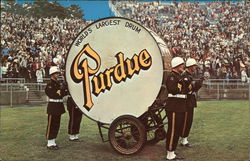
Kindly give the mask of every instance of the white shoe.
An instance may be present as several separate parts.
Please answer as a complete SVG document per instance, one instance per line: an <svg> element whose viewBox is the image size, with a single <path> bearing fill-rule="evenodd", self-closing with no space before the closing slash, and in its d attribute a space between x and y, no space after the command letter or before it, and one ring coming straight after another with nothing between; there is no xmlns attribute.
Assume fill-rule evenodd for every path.
<svg viewBox="0 0 250 161"><path fill-rule="evenodd" d="M77 135L70 135L69 141L79 142L80 141Z"/></svg>
<svg viewBox="0 0 250 161"><path fill-rule="evenodd" d="M69 140L74 140L75 139L75 135L69 135Z"/></svg>
<svg viewBox="0 0 250 161"><path fill-rule="evenodd" d="M169 160L174 159L176 157L176 153L175 155L174 151L167 151L167 154L166 159Z"/></svg>
<svg viewBox="0 0 250 161"><path fill-rule="evenodd" d="M48 140L47 146L49 147L52 146L56 146L55 139L50 139L52 140Z"/></svg>

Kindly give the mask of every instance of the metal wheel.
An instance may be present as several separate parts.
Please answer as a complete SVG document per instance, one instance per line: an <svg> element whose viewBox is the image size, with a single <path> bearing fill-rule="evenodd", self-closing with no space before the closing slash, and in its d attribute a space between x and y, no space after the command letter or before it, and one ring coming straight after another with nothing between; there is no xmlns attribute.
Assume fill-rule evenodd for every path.
<svg viewBox="0 0 250 161"><path fill-rule="evenodd" d="M110 126L108 136L109 134L109 140L111 145L115 151L121 154L129 155L134 154L140 151L143 147L145 143L146 139L146 131L144 125L136 118L130 115L123 115L114 120Z"/></svg>

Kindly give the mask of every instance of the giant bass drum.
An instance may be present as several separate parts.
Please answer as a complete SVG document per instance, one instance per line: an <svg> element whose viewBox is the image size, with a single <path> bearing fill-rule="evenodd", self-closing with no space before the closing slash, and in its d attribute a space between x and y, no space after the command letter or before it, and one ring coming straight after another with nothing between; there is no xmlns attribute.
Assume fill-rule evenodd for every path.
<svg viewBox="0 0 250 161"><path fill-rule="evenodd" d="M66 65L65 74L70 94L76 104L85 115L98 123L99 129L108 125L109 135L108 140L116 151L122 154L133 154L139 151L147 140L147 125L139 118L145 115L151 106L161 97L162 85L164 82L164 74L169 68L171 56L164 42L152 31L144 27L138 23L125 18L115 17L111 17L98 20L92 23L86 27L80 32L71 45L66 60ZM101 136L104 137L100 131Z"/></svg>

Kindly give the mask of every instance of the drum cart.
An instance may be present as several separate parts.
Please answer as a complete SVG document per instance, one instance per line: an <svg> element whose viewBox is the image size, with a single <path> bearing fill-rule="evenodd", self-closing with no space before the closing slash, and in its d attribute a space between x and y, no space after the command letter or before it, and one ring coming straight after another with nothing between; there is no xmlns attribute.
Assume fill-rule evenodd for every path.
<svg viewBox="0 0 250 161"><path fill-rule="evenodd" d="M166 138L166 132L163 126L167 123L165 119L167 116L164 107L165 107L162 100L156 99L152 106L150 106L146 112L137 118L131 115L124 115L120 116L114 120L111 124L107 124L99 122L97 122L98 127L101 138L104 143L109 141L113 149L117 152L121 154L128 155L134 154L138 152L143 148L145 144L155 144L162 140ZM108 137L104 137L103 129L108 130Z"/></svg>
<svg viewBox="0 0 250 161"><path fill-rule="evenodd" d="M87 117L97 122L100 135L103 142L109 142L115 151L121 154L128 155L134 154L140 151L145 144L155 144L166 137L166 132L164 127L166 116L164 105L167 94L163 84L166 73L170 68L171 55L164 41L155 33L151 30L142 26L138 23L128 19L119 17L110 17L96 21L85 27L72 43L67 55L65 69L65 77L69 88L69 92L76 104Z"/></svg>

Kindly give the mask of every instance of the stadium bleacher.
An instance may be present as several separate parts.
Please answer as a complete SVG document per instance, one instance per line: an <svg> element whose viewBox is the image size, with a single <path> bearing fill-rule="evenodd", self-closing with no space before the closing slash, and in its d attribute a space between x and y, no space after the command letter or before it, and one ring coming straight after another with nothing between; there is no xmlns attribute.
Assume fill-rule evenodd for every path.
<svg viewBox="0 0 250 161"><path fill-rule="evenodd" d="M250 74L250 67L249 18L250 4L240 0L228 1L213 1L213 3L208 3L208 1L165 1L139 1L110 1L110 7L115 15L129 18L142 24L154 31L163 39L169 48L172 56L181 56L185 58L192 57L196 59L200 65L200 71L196 72L197 77L202 75L212 79L223 79L228 80L233 79L237 80L242 78L243 74L248 77L245 81L249 80ZM90 23L82 19L71 19L45 18L30 18L20 15L5 12L1 12L1 71L0 78L13 78L12 83L16 83L15 78L24 78L26 83L36 83L36 72L41 68L43 72L43 77L48 78L48 68L54 63L53 58L57 59L57 63L63 70L67 51L71 43L79 32Z"/></svg>
<svg viewBox="0 0 250 161"><path fill-rule="evenodd" d="M111 5L116 14L125 17L132 19L146 25L148 27L157 33L165 41L173 56L192 57L199 61L201 69L201 74L204 74L207 69L212 79L236 79L241 77L241 72L244 67L249 77L250 54L249 49L249 36L247 36L247 28L249 21L248 17L249 13L249 4L243 3L245 1L213 1L216 3L205 3L206 1L191 1L187 2L175 1L144 2L134 1L116 1L116 3Z"/></svg>

